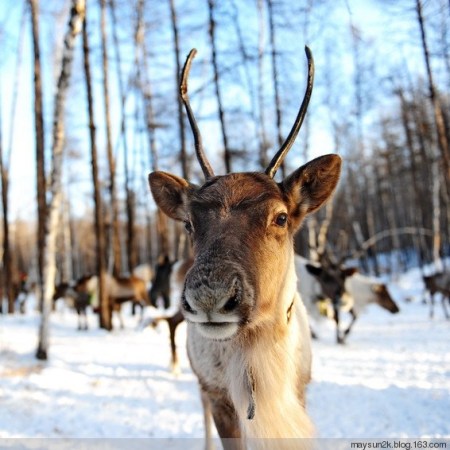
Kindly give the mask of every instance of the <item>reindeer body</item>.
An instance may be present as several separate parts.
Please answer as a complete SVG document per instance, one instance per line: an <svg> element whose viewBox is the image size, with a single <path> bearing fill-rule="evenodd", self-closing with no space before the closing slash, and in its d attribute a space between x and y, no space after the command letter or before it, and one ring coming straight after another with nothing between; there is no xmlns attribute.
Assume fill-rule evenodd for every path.
<svg viewBox="0 0 450 450"><path fill-rule="evenodd" d="M150 284L153 278L154 274L151 265L146 263L144 263L135 267L132 271L132 275L142 280L148 285Z"/></svg>
<svg viewBox="0 0 450 450"><path fill-rule="evenodd" d="M310 261L296 254L295 259L296 268L299 279L298 289L310 316L315 319L319 319L323 315L336 321L337 342L343 344L358 316L368 304L377 304L392 313L397 313L399 308L390 295L385 284L375 279L358 273L351 269L333 268L335 273L327 273L327 269L319 266L312 266ZM335 312L349 312L352 318L351 322L341 335L339 328L339 313L337 316ZM318 300L325 300L327 309L325 314L320 314L316 304Z"/></svg>
<svg viewBox="0 0 450 450"><path fill-rule="evenodd" d="M442 296L442 306L445 316L448 320L450 317L446 305L446 300L450 302L450 272L448 271L446 272L439 272L433 275L423 276L425 288L429 293L430 299L430 310L429 314L430 318L434 318L434 312L435 294L440 293Z"/></svg>
<svg viewBox="0 0 450 450"><path fill-rule="evenodd" d="M71 299L78 315L78 329L88 329L86 310L88 306L92 306L95 312L99 307L97 294L98 288L98 277L95 275L85 275L77 280L73 285L68 283L62 283L55 288L55 293L52 300L56 301L59 298L63 297L67 299ZM111 313L116 312L119 318L121 328L124 327L123 320L121 313L121 306L124 302L131 301L141 306L143 314L143 307L149 302L146 284L143 280L135 276L127 277L116 277L106 274L105 281L106 292L111 306Z"/></svg>
<svg viewBox="0 0 450 450"><path fill-rule="evenodd" d="M376 279L356 272L355 274L345 279L345 286L346 292L344 295L344 300L345 310L349 311L353 309L357 315L364 310L364 308L370 304L375 304L392 313L396 313L399 312L399 308L391 296L385 284Z"/></svg>
<svg viewBox="0 0 450 450"><path fill-rule="evenodd" d="M337 155L326 155L305 164L278 184L273 178L284 157L293 143L303 121L312 88L313 70L312 56L308 48L308 85L302 105L290 134L264 173L233 173L222 176L215 176L202 150L200 134L187 97L187 76L195 50L189 54L182 73L180 91L194 133L196 152L206 180L200 187L174 175L162 171L149 174L150 189L157 204L167 216L184 223L193 245L194 261L186 276L180 307L187 321L188 353L191 365L199 380L204 407L211 410L216 426L225 448L242 449L246 439L258 439L257 448L309 448L309 442L294 439L312 437L313 428L305 410L305 389L310 377L311 350L306 312L297 293L294 259L293 238L306 215L320 208L333 192L339 179L341 160Z"/></svg>

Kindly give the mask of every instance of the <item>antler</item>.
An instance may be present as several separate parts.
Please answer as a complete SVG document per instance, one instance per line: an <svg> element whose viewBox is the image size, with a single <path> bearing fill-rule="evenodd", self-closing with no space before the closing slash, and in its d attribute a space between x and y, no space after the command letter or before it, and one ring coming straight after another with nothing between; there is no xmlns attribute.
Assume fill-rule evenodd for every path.
<svg viewBox="0 0 450 450"><path fill-rule="evenodd" d="M185 107L194 137L196 154L206 180L214 176L214 173L203 151L202 138L189 102L187 81L192 61L198 51L194 47L188 55L181 74L180 95Z"/></svg>
<svg viewBox="0 0 450 450"><path fill-rule="evenodd" d="M286 155L292 146L297 136L303 122L308 106L312 91L314 78L314 63L312 54L310 48L305 45L305 51L308 61L308 74L307 85L304 98L294 124L287 138L268 166L265 172L270 178L274 177L278 169L282 163Z"/></svg>

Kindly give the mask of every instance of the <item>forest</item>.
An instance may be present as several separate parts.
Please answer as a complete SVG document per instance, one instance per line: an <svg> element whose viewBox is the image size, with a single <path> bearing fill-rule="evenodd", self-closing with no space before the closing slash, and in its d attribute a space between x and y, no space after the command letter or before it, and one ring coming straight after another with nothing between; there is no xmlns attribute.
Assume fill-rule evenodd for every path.
<svg viewBox="0 0 450 450"><path fill-rule="evenodd" d="M202 175L195 157L193 136L179 94L181 70L188 52L195 47L198 52L190 74L190 97L204 140L205 150L218 173L262 171L288 135L302 100L307 74L304 46L308 45L315 59L315 82L311 103L298 139L279 173L281 178L316 156L337 152L344 160L339 186L329 205L309 219L294 239L297 253L313 260L325 254L344 265L357 266L366 274L386 275L433 263L439 271L450 254L450 3L444 0L358 1L300 0L159 1L145 0L61 0L47 3L37 0L3 1L0 7L1 72L0 85L0 162L2 203L1 254L1 314L14 314L17 286L25 282L36 287L44 318L49 314L54 287L89 273L127 275L139 264L154 266L163 255L177 261L191 253L183 225L169 220L157 209L148 189L148 173L163 169L198 183ZM47 343L44 335L37 355L45 360ZM108 320L100 314L100 327L109 328Z"/></svg>

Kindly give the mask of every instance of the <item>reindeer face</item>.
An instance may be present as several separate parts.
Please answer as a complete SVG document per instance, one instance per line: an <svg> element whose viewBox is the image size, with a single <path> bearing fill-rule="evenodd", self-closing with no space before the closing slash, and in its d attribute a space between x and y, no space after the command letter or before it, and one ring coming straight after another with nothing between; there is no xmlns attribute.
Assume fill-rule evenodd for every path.
<svg viewBox="0 0 450 450"><path fill-rule="evenodd" d="M341 299L345 291L345 282L346 278L353 275L357 270L353 268L344 269L337 265L329 264L325 267L325 266L318 267L307 263L306 268L309 273L314 276L319 283L323 294L334 302L339 302Z"/></svg>
<svg viewBox="0 0 450 450"><path fill-rule="evenodd" d="M203 336L214 339L229 339L245 329L254 327L274 316L274 312L279 306L278 298L285 285L292 259L292 237L306 214L315 210L329 197L337 182L340 169L340 157L330 155L313 161L299 169L280 184L263 173L242 173L210 178L200 189L182 179L166 173L156 172L150 175L150 185L154 198L161 209L172 218L183 221L194 246L195 261L186 278L182 304L183 311L188 321L194 324Z"/></svg>
<svg viewBox="0 0 450 450"><path fill-rule="evenodd" d="M376 303L385 309L392 313L396 313L399 312L399 308L392 298L388 291L386 286L383 284L376 284L372 286L372 290L376 297Z"/></svg>

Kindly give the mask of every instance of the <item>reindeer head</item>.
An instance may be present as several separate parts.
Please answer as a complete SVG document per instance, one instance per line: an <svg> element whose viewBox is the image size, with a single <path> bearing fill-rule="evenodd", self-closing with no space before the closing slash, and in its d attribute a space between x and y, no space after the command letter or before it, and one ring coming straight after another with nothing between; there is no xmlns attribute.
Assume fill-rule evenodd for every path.
<svg viewBox="0 0 450 450"><path fill-rule="evenodd" d="M195 259L192 267L186 277L182 303L182 309L187 320L195 325L203 336L214 339L227 339L256 328L263 323L276 323L278 317L286 318L286 309L293 300L296 282L293 261L293 236L306 215L318 209L331 196L339 178L341 159L336 155L329 155L318 158L299 168L278 184L273 178L283 159L293 143L303 120L312 89L313 71L312 56L307 48L309 67L308 85L302 105L291 133L264 173L233 173L222 176L215 176L202 150L201 139L187 96L187 77L195 49L189 55L182 73L181 93L194 134L197 156L206 179L203 185L197 186L177 176L163 172L152 172L149 177L151 191L158 206L170 217L176 220L183 221L193 244Z"/></svg>
<svg viewBox="0 0 450 450"><path fill-rule="evenodd" d="M372 291L375 295L376 299L376 303L385 309L392 313L397 313L400 311L398 306L392 298L385 284L377 284L372 285Z"/></svg>
<svg viewBox="0 0 450 450"><path fill-rule="evenodd" d="M339 302L345 292L345 280L357 272L357 268L342 268L341 266L327 265L316 266L311 264L307 264L306 268L309 273L314 276L319 283L324 296L330 299L334 302Z"/></svg>

